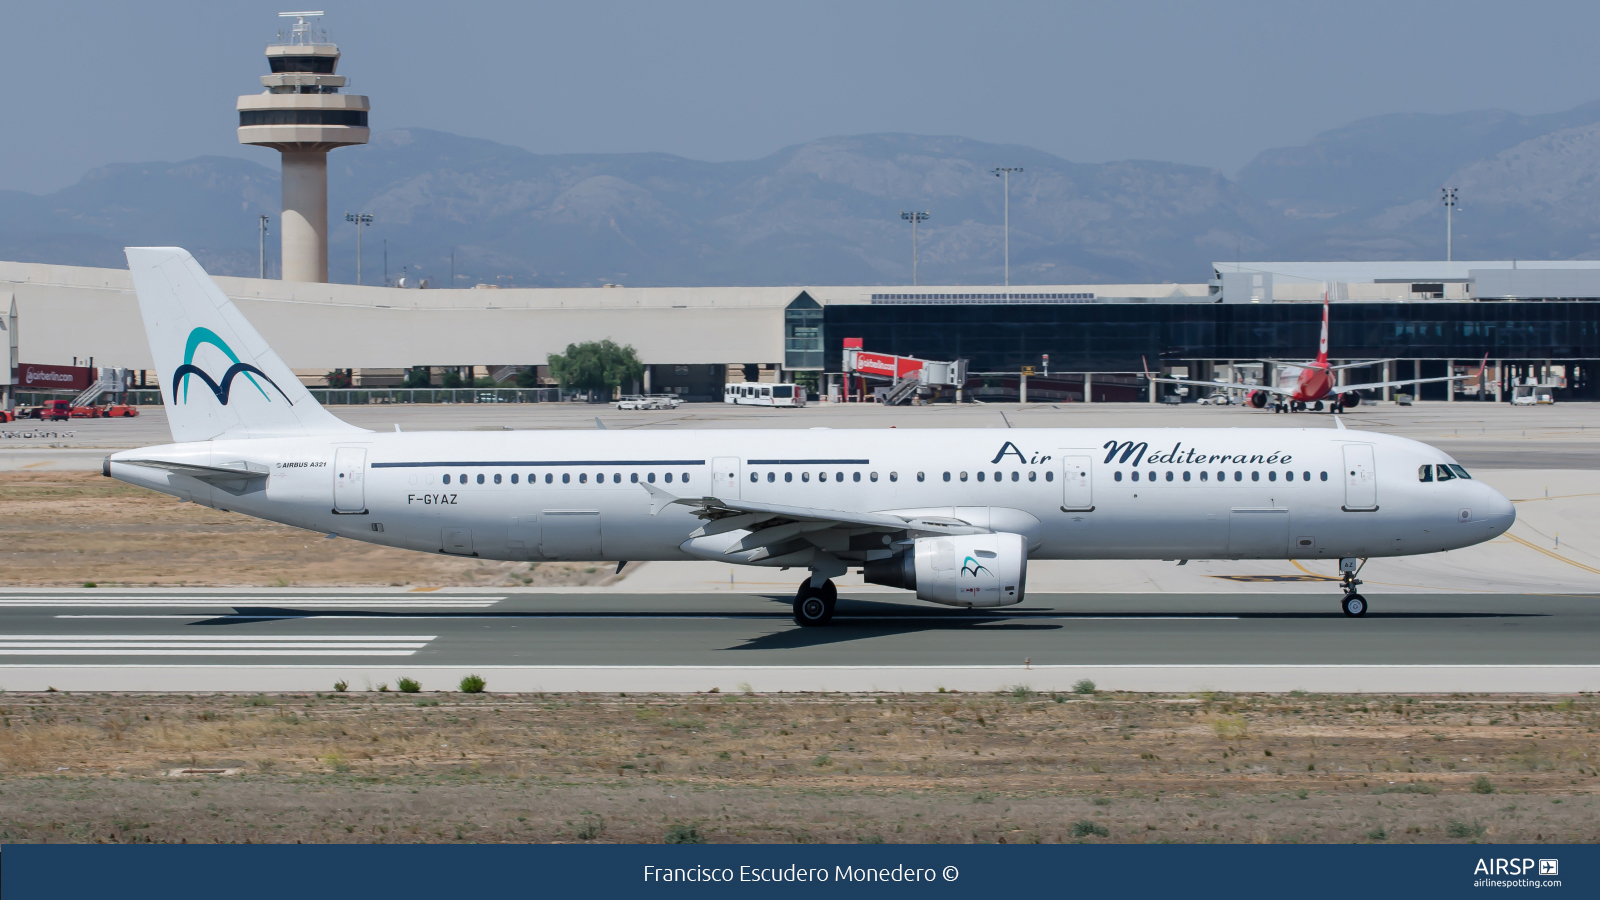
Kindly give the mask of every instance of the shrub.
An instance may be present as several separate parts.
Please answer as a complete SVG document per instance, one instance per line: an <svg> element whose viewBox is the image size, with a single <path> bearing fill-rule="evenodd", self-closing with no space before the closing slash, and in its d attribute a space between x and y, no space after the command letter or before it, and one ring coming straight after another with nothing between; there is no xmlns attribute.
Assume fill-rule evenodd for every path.
<svg viewBox="0 0 1600 900"><path fill-rule="evenodd" d="M1486 826L1476 821L1469 824L1456 820L1451 820L1446 827L1446 833L1449 838L1467 839L1481 837L1486 833Z"/></svg>
<svg viewBox="0 0 1600 900"><path fill-rule="evenodd" d="M486 686L486 680L477 674L469 674L461 679L459 686L460 691L464 693L474 694L483 692Z"/></svg>
<svg viewBox="0 0 1600 900"><path fill-rule="evenodd" d="M1381 786L1372 790L1372 794L1398 793L1433 794L1438 793L1438 788L1430 784L1413 782L1402 784Z"/></svg>
<svg viewBox="0 0 1600 900"><path fill-rule="evenodd" d="M258 694L248 698L244 701L244 705L258 707L268 707L277 705L275 700L262 694Z"/></svg>
<svg viewBox="0 0 1600 900"><path fill-rule="evenodd" d="M387 683L383 682L378 684L376 690L379 692L389 692L389 687Z"/></svg>
<svg viewBox="0 0 1600 900"><path fill-rule="evenodd" d="M1034 695L1034 691L1027 685L1019 684L1010 689L1010 694L1013 699L1020 700L1028 700Z"/></svg>
<svg viewBox="0 0 1600 900"><path fill-rule="evenodd" d="M824 754L814 758L813 765L820 768L829 766L833 764L833 761L830 756Z"/></svg>
<svg viewBox="0 0 1600 900"><path fill-rule="evenodd" d="M1369 840L1380 841L1386 840L1388 836L1386 829L1381 826L1365 833L1365 835Z"/></svg>
<svg viewBox="0 0 1600 900"><path fill-rule="evenodd" d="M334 690L337 692L344 692L348 691L349 686L347 681L343 680L339 680L334 683Z"/></svg>
<svg viewBox="0 0 1600 900"><path fill-rule="evenodd" d="M606 828L604 819L597 815L588 815L575 828L575 836L580 840L588 841L597 839L605 833Z"/></svg>
<svg viewBox="0 0 1600 900"><path fill-rule="evenodd" d="M400 677L397 682L397 686L400 691L406 693L418 693L421 689L420 682L408 677Z"/></svg>
<svg viewBox="0 0 1600 900"><path fill-rule="evenodd" d="M1091 680L1087 679L1083 679L1076 682L1073 686L1073 692L1079 694L1094 694L1096 691L1096 684Z"/></svg>
<svg viewBox="0 0 1600 900"><path fill-rule="evenodd" d="M84 582L83 587L88 588L96 588L99 586L94 581Z"/></svg>
<svg viewBox="0 0 1600 900"><path fill-rule="evenodd" d="M1484 775L1480 775L1474 782L1470 788L1471 792L1479 794L1491 794L1495 792L1495 788L1491 781Z"/></svg>
<svg viewBox="0 0 1600 900"><path fill-rule="evenodd" d="M696 825L688 825L679 823L673 825L666 831L663 842L667 844L705 844L705 839Z"/></svg>
<svg viewBox="0 0 1600 900"><path fill-rule="evenodd" d="M1108 828L1089 820L1081 820L1071 825L1071 835L1075 838L1080 838L1092 836L1108 837L1110 833Z"/></svg>

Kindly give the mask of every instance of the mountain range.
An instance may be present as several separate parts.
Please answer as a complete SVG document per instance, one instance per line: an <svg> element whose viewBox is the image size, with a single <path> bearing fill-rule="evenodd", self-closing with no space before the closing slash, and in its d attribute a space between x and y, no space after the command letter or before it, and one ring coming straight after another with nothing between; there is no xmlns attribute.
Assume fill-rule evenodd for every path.
<svg viewBox="0 0 1600 900"><path fill-rule="evenodd" d="M1445 256L1441 185L1460 189L1454 226L1456 258L1594 258L1600 248L1600 111L1600 101L1562 112L1528 117L1496 110L1446 115L1398 114L1367 119L1318 135L1302 146L1266 150L1230 178L1215 169L1147 160L1078 164L1032 148L953 137L879 134L818 139L751 161L708 163L665 154L538 154L495 142L422 129L379 131L368 146L336 150L330 157L330 277L355 281L355 235L343 212L370 212L375 220L364 236L364 282L375 283L402 273L429 278L435 286L495 283L508 286L818 284L901 284L911 282L912 242L902 211L930 212L918 235L919 279L928 284L995 284L1003 280L1003 189L992 168L1021 165L1010 186L1011 276L1013 283L1191 282L1209 279L1211 261L1232 259L1436 259ZM122 245L185 245L217 274L257 274L259 214L277 218L279 190L276 156L261 150L261 158L201 157L175 163L114 164L94 170L73 186L45 195L0 190L0 259L120 267ZM268 241L268 261L277 260L275 233Z"/></svg>

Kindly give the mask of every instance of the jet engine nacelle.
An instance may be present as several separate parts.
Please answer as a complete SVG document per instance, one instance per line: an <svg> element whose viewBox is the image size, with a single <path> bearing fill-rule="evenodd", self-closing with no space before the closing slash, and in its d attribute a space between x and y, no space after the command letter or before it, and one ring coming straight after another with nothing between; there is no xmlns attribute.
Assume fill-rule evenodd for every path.
<svg viewBox="0 0 1600 900"><path fill-rule="evenodd" d="M1254 408L1261 409L1265 408L1268 404L1269 396L1267 392L1263 391L1251 391L1248 395L1248 401Z"/></svg>
<svg viewBox="0 0 1600 900"><path fill-rule="evenodd" d="M1359 406L1362 400L1360 393L1352 392L1345 392L1340 395L1341 403L1344 408L1353 408Z"/></svg>
<svg viewBox="0 0 1600 900"><path fill-rule="evenodd" d="M973 607L992 607L1016 604L1024 599L1027 561L1027 542L1022 535L1010 533L917 538L911 546L886 559L869 561L864 569L865 579L869 583L914 590L919 599L952 606Z"/></svg>

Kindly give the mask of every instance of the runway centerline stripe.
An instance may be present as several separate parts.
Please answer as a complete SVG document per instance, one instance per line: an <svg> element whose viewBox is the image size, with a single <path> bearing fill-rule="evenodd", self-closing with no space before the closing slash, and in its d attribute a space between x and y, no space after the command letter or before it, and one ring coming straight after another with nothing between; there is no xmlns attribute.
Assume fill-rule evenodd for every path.
<svg viewBox="0 0 1600 900"><path fill-rule="evenodd" d="M260 641L391 641L425 642L436 639L436 635L323 635L292 636L272 635L253 636L249 635L181 635L147 634L96 635L80 634L20 635L0 635L0 642L23 641Z"/></svg>
<svg viewBox="0 0 1600 900"><path fill-rule="evenodd" d="M255 650L236 649L226 650L202 649L162 650L138 649L99 649L46 651L29 649L25 650L4 649L0 644L0 656L146 656L150 657L197 656L265 656L310 657L322 656L335 657L408 657L415 654L416 650L352 650L296 649Z"/></svg>

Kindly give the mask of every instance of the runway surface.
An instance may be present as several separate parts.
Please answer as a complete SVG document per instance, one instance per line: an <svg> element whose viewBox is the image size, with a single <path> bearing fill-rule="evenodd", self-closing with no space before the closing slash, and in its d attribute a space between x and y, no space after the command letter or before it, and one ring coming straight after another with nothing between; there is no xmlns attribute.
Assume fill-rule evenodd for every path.
<svg viewBox="0 0 1600 900"><path fill-rule="evenodd" d="M623 690L675 690L660 679L668 670L697 673L697 690L712 687L703 673L719 670L784 670L805 675L783 690L804 690L847 669L871 672L862 684L883 686L885 673L942 672L951 684L961 669L1052 681L1088 669L1163 669L1203 680L1204 670L1358 670L1408 667L1483 670L1505 667L1561 668L1600 673L1600 595L1406 594L1375 596L1368 617L1350 620L1337 609L1337 594L1039 594L1017 607L990 611L944 609L883 593L841 597L832 626L800 629L790 619L790 599L782 593L663 594L474 592L143 590L0 591L0 688L27 690L28 673L73 671L96 682L71 682L78 690L154 689L140 677L198 666L235 670L224 685L189 676L184 689L269 689L243 675L303 669L318 689L329 689L335 672L350 672L358 689L411 672L571 670L568 690L609 690L619 670L638 673ZM586 685L578 671L612 673Z"/></svg>

